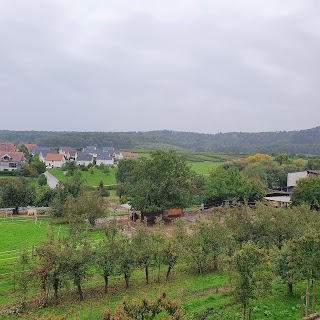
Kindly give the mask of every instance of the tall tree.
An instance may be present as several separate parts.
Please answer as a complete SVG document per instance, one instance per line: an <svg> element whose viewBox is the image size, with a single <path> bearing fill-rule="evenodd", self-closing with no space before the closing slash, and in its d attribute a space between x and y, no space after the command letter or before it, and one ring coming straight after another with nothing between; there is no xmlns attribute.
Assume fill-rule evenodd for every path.
<svg viewBox="0 0 320 320"><path fill-rule="evenodd" d="M192 182L193 174L189 166L184 159L180 157L173 151L166 152L158 151L152 154L151 159L141 159L136 165L134 172L137 181L132 186L128 187L126 191L130 197L130 201L135 210L139 210L146 213L163 211L172 208L186 208L190 203L192 196Z"/></svg>

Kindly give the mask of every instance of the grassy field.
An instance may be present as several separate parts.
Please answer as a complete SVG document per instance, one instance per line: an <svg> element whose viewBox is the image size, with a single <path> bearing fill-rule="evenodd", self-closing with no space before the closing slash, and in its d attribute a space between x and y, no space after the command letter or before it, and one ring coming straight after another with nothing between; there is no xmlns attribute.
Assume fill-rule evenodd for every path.
<svg viewBox="0 0 320 320"><path fill-rule="evenodd" d="M110 172L108 176L100 170L95 168L93 170L93 174L90 173L90 171L81 171L82 178L86 181L89 186L97 186L99 185L102 180L104 184L105 185L109 185L116 184L115 174L115 170L114 168L110 168ZM63 172L59 169L51 169L48 171L60 181L66 181L70 177L66 177Z"/></svg>
<svg viewBox="0 0 320 320"><path fill-rule="evenodd" d="M191 168L198 174L206 175L209 174L210 171L215 169L222 165L225 162L191 162Z"/></svg>
<svg viewBox="0 0 320 320"><path fill-rule="evenodd" d="M212 315L208 315L206 319L233 319L233 314L237 313L236 319L240 319L240 306L235 306L227 292L229 282L227 274L222 271L215 273L200 275L192 273L188 266L181 262L173 269L172 279L168 282L164 281L166 268L161 271L161 283L156 282L157 274L156 268L150 269L150 284L146 286L143 270L135 270L130 282L130 288L126 291L122 275L110 277L110 290L107 295L103 295L103 278L94 271L89 274L84 285L85 302L79 303L75 290L71 285L69 293L64 293L61 303L57 307L52 305L46 308L30 308L27 313L20 316L21 319L60 319L72 309L76 311L65 319L89 319L89 315L92 314L92 319L100 319L104 309L109 308L113 311L125 296L131 299L146 295L151 298L156 298L160 292L166 292L169 298L178 298L188 315L188 319L200 319L210 310L214 311ZM56 237L60 231L61 237L68 233L65 224L60 227L59 220L44 219L35 224L33 220L24 221L20 218L13 221L2 218L0 222L0 274L4 275L0 277L0 307L17 302L19 296L13 293L14 284L13 279L13 269L20 270L15 257L19 255L20 248L27 245L31 256L31 245L36 245L46 238L48 231L52 229ZM305 284L301 283L294 286L295 295L291 297L286 296L286 286L274 279L272 292L267 297L263 297L257 301L251 301L250 306L253 310L251 319L256 320L260 319L287 320L300 318L300 295L305 289ZM104 234L100 232L93 232L89 236L95 240L104 238ZM3 319L11 319L11 316L0 316Z"/></svg>

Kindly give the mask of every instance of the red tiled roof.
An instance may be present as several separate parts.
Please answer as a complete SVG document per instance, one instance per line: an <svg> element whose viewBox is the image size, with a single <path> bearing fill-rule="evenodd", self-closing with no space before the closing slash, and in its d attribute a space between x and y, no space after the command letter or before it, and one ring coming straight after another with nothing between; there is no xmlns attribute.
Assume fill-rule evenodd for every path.
<svg viewBox="0 0 320 320"><path fill-rule="evenodd" d="M12 152L4 151L0 151L0 161L2 161L2 157L6 155L7 155L11 158L10 161L15 162L19 162L23 160L23 153L21 152Z"/></svg>
<svg viewBox="0 0 320 320"><path fill-rule="evenodd" d="M0 143L0 151L4 151L15 152L16 150L16 146L14 144L10 143Z"/></svg>
<svg viewBox="0 0 320 320"><path fill-rule="evenodd" d="M122 155L125 156L138 157L138 154L130 152L121 152Z"/></svg>
<svg viewBox="0 0 320 320"><path fill-rule="evenodd" d="M35 144L25 144L25 146L29 152L31 151L33 147L37 147L39 145Z"/></svg>
<svg viewBox="0 0 320 320"><path fill-rule="evenodd" d="M45 158L45 161L61 161L64 157L64 155L60 154L47 154Z"/></svg>

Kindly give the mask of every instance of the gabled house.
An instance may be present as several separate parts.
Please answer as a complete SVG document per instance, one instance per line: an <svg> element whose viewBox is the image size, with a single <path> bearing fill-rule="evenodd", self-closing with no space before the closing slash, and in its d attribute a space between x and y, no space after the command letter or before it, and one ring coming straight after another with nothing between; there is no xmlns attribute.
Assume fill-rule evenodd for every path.
<svg viewBox="0 0 320 320"><path fill-rule="evenodd" d="M82 152L77 152L77 156L76 157L75 162L77 166L81 165L88 166L90 163L93 164L93 155L91 154L86 153Z"/></svg>
<svg viewBox="0 0 320 320"><path fill-rule="evenodd" d="M115 151L114 153L114 157L119 160L124 159L122 158L138 159L138 154L130 152L121 151L119 152L120 151Z"/></svg>
<svg viewBox="0 0 320 320"><path fill-rule="evenodd" d="M65 157L70 158L70 157L75 158L76 156L77 151L75 149L68 147L60 147L59 150L59 154L63 154Z"/></svg>
<svg viewBox="0 0 320 320"><path fill-rule="evenodd" d="M103 147L102 151L104 152L108 152L110 154L108 155L113 155L113 154L115 151L116 150L112 147Z"/></svg>
<svg viewBox="0 0 320 320"><path fill-rule="evenodd" d="M93 156L95 158L97 157L98 153L98 151L96 147L94 146L88 146L84 148L83 149L83 153L89 154Z"/></svg>
<svg viewBox="0 0 320 320"><path fill-rule="evenodd" d="M48 147L41 147L37 146L32 148L30 153L34 156L37 155L39 156L41 152L44 155L47 155L45 154L52 152L50 153L54 153L54 151L53 151Z"/></svg>
<svg viewBox="0 0 320 320"><path fill-rule="evenodd" d="M24 162L24 156L22 152L14 152L0 151L0 171L13 171L18 169L21 168Z"/></svg>
<svg viewBox="0 0 320 320"><path fill-rule="evenodd" d="M0 151L14 152L18 151L17 150L16 144L15 146L13 143L0 143Z"/></svg>
<svg viewBox="0 0 320 320"><path fill-rule="evenodd" d="M32 149L38 147L38 145L36 144L24 144L29 153L31 153Z"/></svg>
<svg viewBox="0 0 320 320"><path fill-rule="evenodd" d="M52 154L48 153L45 157L45 164L47 168L61 168L66 162L64 155L58 154Z"/></svg>
<svg viewBox="0 0 320 320"><path fill-rule="evenodd" d="M114 158L111 156L110 156L109 152L100 152L97 156L96 161L96 165L99 166L100 164L104 164L105 165L110 166L114 164Z"/></svg>

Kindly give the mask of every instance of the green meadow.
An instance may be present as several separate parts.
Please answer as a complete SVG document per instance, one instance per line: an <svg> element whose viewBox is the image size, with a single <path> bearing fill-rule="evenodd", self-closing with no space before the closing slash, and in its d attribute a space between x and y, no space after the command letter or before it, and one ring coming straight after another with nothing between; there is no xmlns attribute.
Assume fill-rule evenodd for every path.
<svg viewBox="0 0 320 320"><path fill-rule="evenodd" d="M116 184L115 172L115 168L110 168L110 172L107 176L103 171L96 168L93 168L92 174L90 170L88 171L81 171L81 175L82 177L86 182L88 186L99 186L100 182L102 181L104 185L111 185ZM54 176L61 182L65 181L71 177L69 177L65 176L63 172L59 169L50 169L49 172Z"/></svg>
<svg viewBox="0 0 320 320"><path fill-rule="evenodd" d="M225 162L190 162L191 167L197 174L201 175L205 175L209 174L209 172L217 168L223 164Z"/></svg>

